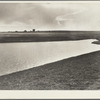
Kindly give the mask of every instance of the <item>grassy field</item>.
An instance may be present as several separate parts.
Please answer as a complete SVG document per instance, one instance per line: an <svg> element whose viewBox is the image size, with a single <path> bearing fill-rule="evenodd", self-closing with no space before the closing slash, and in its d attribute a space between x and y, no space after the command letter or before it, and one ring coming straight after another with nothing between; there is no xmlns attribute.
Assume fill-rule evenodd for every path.
<svg viewBox="0 0 100 100"><path fill-rule="evenodd" d="M87 54L85 54L80 56L74 57L67 59L66 59L52 63L44 65L37 67L22 71L14 73L8 75L0 76L0 90L79 90L96 89L100 89L100 51L96 51L98 52L94 52Z"/></svg>
<svg viewBox="0 0 100 100"><path fill-rule="evenodd" d="M40 42L55 41L69 41L76 40L91 39L98 39L99 41L100 37L100 31L41 31L37 32L37 31L35 32L8 32L0 33L0 41L1 43L12 42Z"/></svg>

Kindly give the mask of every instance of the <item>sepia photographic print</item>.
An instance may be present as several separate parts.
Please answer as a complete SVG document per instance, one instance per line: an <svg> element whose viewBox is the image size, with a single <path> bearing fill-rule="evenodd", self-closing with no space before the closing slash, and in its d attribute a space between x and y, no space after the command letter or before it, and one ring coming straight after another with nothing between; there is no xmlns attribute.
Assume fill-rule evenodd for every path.
<svg viewBox="0 0 100 100"><path fill-rule="evenodd" d="M100 90L100 2L45 2L40 2L0 2L0 90Z"/></svg>

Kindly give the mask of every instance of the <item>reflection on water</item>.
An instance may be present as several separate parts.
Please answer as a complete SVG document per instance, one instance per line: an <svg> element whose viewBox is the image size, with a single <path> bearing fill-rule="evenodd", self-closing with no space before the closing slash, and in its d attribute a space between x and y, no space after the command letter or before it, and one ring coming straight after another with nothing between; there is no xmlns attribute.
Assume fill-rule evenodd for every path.
<svg viewBox="0 0 100 100"><path fill-rule="evenodd" d="M100 50L100 45L92 44L90 43L96 40L91 39L89 40L73 41L67 41L51 42L42 42L38 43L34 42L26 43L6 43L0 44L0 75L1 75L14 72L17 71L26 69L38 66L44 64L52 62L66 58L83 54L91 52Z"/></svg>

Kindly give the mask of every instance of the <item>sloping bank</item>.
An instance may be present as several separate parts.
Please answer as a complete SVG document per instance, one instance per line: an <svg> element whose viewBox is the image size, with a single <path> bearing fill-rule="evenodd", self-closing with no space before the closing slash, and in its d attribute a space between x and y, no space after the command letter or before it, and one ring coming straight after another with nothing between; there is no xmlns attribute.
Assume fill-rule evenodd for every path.
<svg viewBox="0 0 100 100"><path fill-rule="evenodd" d="M94 52L87 54L85 54L80 56L74 57L67 59L62 60L57 62L52 63L37 67L22 71L14 73L7 75L1 76L0 79L0 90L79 90L88 89L92 89L92 85L95 87L93 84L99 79L100 73L100 51L96 51L98 52ZM100 87L95 88L98 89L100 89Z"/></svg>

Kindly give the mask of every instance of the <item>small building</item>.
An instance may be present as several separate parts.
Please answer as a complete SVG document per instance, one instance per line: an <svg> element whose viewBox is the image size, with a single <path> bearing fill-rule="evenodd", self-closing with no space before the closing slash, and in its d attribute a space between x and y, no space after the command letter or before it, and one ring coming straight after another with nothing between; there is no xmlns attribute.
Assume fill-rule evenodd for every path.
<svg viewBox="0 0 100 100"><path fill-rule="evenodd" d="M35 32L35 29L33 29L32 32Z"/></svg>

